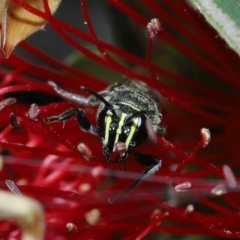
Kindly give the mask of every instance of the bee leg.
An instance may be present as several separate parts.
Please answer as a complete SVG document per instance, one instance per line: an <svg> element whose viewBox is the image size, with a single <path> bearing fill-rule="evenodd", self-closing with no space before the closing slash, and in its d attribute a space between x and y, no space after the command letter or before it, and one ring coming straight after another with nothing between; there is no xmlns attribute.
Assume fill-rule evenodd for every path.
<svg viewBox="0 0 240 240"><path fill-rule="evenodd" d="M49 123L57 121L58 122L67 120L76 115L77 119L77 121L80 126L83 130L88 131L94 134L96 134L98 133L98 129L90 124L90 123L83 110L81 109L76 108L73 108L69 109L57 116L53 116L45 119L43 120L47 123Z"/></svg>
<svg viewBox="0 0 240 240"><path fill-rule="evenodd" d="M108 200L112 203L116 203L117 202L128 193L133 189L145 179L150 176L157 172L161 166L161 160L158 159L152 156L143 154L136 152L132 154L134 155L136 159L141 165L148 166L141 174L139 178L131 185L124 191L115 198L111 198Z"/></svg>
<svg viewBox="0 0 240 240"><path fill-rule="evenodd" d="M56 92L61 96L66 99L68 99L79 104L86 105L95 106L99 104L101 102L95 96L91 96L87 98L80 95L65 91L65 90L61 88L55 83L51 81L49 81L48 84L52 86L55 91ZM107 91L106 91L99 92L100 95L104 97L107 95Z"/></svg>

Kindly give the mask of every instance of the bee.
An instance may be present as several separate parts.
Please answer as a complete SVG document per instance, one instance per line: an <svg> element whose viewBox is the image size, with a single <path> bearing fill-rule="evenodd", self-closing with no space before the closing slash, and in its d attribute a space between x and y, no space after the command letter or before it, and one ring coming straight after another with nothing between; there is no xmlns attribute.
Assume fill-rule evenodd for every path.
<svg viewBox="0 0 240 240"><path fill-rule="evenodd" d="M109 201L116 202L139 184L142 180L156 172L161 166L161 161L155 157L137 152L133 150L144 142L149 139L154 143L156 140L156 134L163 135L165 132L165 127L160 125L162 119L162 115L160 111L160 104L158 92L149 87L143 82L131 80L124 83L117 83L100 92L96 92L86 87L81 87L81 89L89 93L90 97L87 98L82 96L65 91L53 82L48 82L60 96L80 104L93 107L98 105L98 109L96 114L97 126L92 125L84 112L81 108L73 108L69 109L57 116L52 116L43 120L47 123L58 121L65 121L75 116L80 127L83 130L99 136L102 144L103 154L108 162L116 163L119 162L125 162L129 154L132 153L138 162L147 167L133 184L116 198ZM118 155L113 158L112 156L114 152Z"/></svg>

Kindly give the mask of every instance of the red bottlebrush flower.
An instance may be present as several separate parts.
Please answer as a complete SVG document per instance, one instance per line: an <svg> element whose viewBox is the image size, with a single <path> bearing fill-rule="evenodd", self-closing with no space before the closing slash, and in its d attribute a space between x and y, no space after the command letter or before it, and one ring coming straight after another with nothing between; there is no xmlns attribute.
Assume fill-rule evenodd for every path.
<svg viewBox="0 0 240 240"><path fill-rule="evenodd" d="M1 203L0 215L5 217L0 223L0 239L17 239L28 236L41 239L142 239L147 236L156 240L155 234L169 234L174 239L177 234L187 235L191 234L209 237L240 238L239 225L239 191L238 187L239 169L238 159L239 103L239 58L203 19L184 1L175 1L163 0L159 3L149 0L142 2L111 0L107 3L126 15L128 23L133 26L134 39L131 45L146 44L146 56L128 51L100 39L93 26L92 19L86 0L82 0L78 8L83 12L84 22L88 31L75 27L52 15L47 0L43 0L43 10L32 6L30 1L10 1L30 13L44 19L66 44L76 50L80 56L84 56L80 64L67 65L40 50L26 40L19 44L19 49L27 55L14 50L8 59L1 57L0 108L1 189L0 196ZM123 193L145 168L135 161L131 153L123 167L128 171L122 170L122 165L109 163L103 156L101 142L98 136L93 135L80 129L75 117L65 121L48 124L44 119L57 115L71 108L82 108L91 122L96 124L96 109L74 103L61 98L49 81L53 82L63 89L82 96L90 96L78 87L85 86L97 92L105 89L109 83L122 81L121 77L126 79L143 81L159 93L163 118L162 122L167 128L166 136L155 136L150 123L145 124L151 140L138 148L140 152L154 156L162 161L161 169L115 203L108 202ZM126 146L120 140L115 147L120 151L125 151ZM24 212L18 213L18 203L22 205ZM53 44L51 39L46 38L49 45ZM111 81L108 76L116 76ZM95 74L95 69L101 69ZM89 44L82 44L82 40Z"/></svg>

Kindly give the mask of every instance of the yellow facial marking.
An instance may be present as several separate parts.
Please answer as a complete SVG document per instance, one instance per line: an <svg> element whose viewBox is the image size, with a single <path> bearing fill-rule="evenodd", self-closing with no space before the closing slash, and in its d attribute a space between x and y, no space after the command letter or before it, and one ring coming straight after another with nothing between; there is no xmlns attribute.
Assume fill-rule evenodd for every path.
<svg viewBox="0 0 240 240"><path fill-rule="evenodd" d="M117 128L114 144L113 151L115 151L116 143L118 142L119 136L122 132L122 127L124 124L125 118L126 120L127 115L126 113L122 113L121 116L120 120L118 124L118 130Z"/></svg>
<svg viewBox="0 0 240 240"><path fill-rule="evenodd" d="M118 126L118 128L116 132L117 134L121 134L122 130L122 127L124 123L124 121L127 115L126 113L122 113Z"/></svg>
<svg viewBox="0 0 240 240"><path fill-rule="evenodd" d="M132 105L128 103L124 102L119 102L122 104L126 106L128 106L134 109L135 110L139 111L141 110Z"/></svg>
<svg viewBox="0 0 240 240"><path fill-rule="evenodd" d="M135 132L137 128L139 122L139 118L135 118L132 125L131 126L130 132L127 139L125 143L127 149L128 149L129 143L130 143Z"/></svg>
<svg viewBox="0 0 240 240"><path fill-rule="evenodd" d="M109 131L110 125L112 121L112 113L110 111L106 114L108 114L107 117L106 124L105 133L104 144L105 146L108 142L109 136Z"/></svg>

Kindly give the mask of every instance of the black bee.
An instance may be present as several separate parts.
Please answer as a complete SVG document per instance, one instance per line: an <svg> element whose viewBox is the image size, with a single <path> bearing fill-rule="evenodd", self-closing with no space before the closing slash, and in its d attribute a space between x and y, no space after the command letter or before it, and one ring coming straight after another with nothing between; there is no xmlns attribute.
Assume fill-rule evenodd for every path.
<svg viewBox="0 0 240 240"><path fill-rule="evenodd" d="M99 135L102 143L103 153L108 162L121 162L126 160L130 152L132 152L136 146L138 146L148 139L156 142L156 133L161 135L165 133L165 128L159 125L163 116L159 111L159 98L156 91L148 87L145 83L137 81L129 81L122 84L115 84L101 92L97 92L85 87L81 87L81 89L91 94L91 96L87 98L71 93L67 92L60 88L54 82L49 82L56 92L63 97L69 99L82 105L95 106L99 106L96 116L97 120L97 126L91 125L83 110L79 108L71 108L57 116L53 116L45 119L47 123L58 121L64 121L76 115L78 123L82 129L93 134ZM132 185L115 199L110 201L115 202L127 193L137 185L144 179L150 175L154 174L161 166L161 160L157 159L157 158L134 151L133 154L140 164L147 166L147 168ZM118 152L117 156L113 159L110 154L113 152Z"/></svg>

